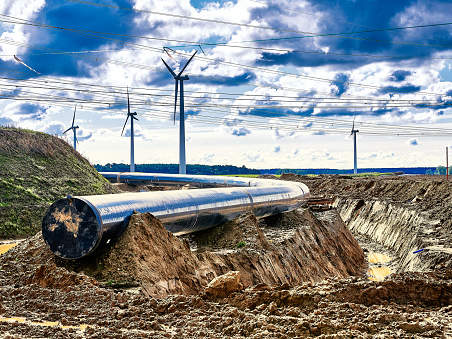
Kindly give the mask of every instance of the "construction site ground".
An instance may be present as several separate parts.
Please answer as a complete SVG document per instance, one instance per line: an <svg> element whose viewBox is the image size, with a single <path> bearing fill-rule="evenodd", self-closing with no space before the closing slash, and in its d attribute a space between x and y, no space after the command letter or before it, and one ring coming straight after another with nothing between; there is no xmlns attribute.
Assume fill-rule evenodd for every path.
<svg viewBox="0 0 452 339"><path fill-rule="evenodd" d="M0 338L292 338L296 337L347 338L452 338L452 185L442 178L425 176L354 178L343 176L308 176L284 175L280 179L304 182L322 205L305 206L295 211L259 220L249 213L221 226L203 233L178 238L167 232L159 221L150 214L134 214L126 231L119 240L101 251L94 257L75 262L69 262L56 258L47 248L39 234L19 242L3 241L0 245ZM129 191L162 189L151 186L132 187L121 184L116 188Z"/></svg>

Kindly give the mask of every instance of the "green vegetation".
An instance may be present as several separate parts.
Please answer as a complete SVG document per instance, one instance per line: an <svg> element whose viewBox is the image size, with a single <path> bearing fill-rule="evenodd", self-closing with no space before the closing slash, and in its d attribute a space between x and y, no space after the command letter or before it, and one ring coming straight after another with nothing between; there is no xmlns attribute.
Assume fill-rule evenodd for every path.
<svg viewBox="0 0 452 339"><path fill-rule="evenodd" d="M11 238L32 235L39 231L41 227L41 221L48 207L55 201L69 194L76 195L101 194L114 192L115 190L85 159L63 140L43 133L28 130L0 127L0 238Z"/></svg>
<svg viewBox="0 0 452 339"><path fill-rule="evenodd" d="M241 241L236 244L236 248L242 248L246 246L246 242L245 241Z"/></svg>
<svg viewBox="0 0 452 339"><path fill-rule="evenodd" d="M133 281L118 281L111 279L101 284L102 287L107 288L119 288L123 289L130 288L138 287L139 285L137 282Z"/></svg>
<svg viewBox="0 0 452 339"><path fill-rule="evenodd" d="M426 175L446 175L447 173L446 169L448 169L444 166L438 166L434 171L432 170L427 171ZM449 174L452 174L452 167L449 167Z"/></svg>
<svg viewBox="0 0 452 339"><path fill-rule="evenodd" d="M370 172L368 173L363 173L353 174L349 174L350 176L355 177L375 177L385 175L395 175L395 173L389 172L385 173L375 172Z"/></svg>
<svg viewBox="0 0 452 339"><path fill-rule="evenodd" d="M257 174L229 174L225 175L223 174L219 176L239 177L241 177L256 178L260 176Z"/></svg>
<svg viewBox="0 0 452 339"><path fill-rule="evenodd" d="M221 175L221 176L238 177L255 178L257 178L261 175L257 174L230 174L226 175ZM278 175L273 175L278 178L282 175L280 174Z"/></svg>
<svg viewBox="0 0 452 339"><path fill-rule="evenodd" d="M187 164L187 174L210 175L223 175L250 174L259 175L262 171L255 169L250 169L244 166L240 167L229 165L213 165ZM136 172L157 173L163 173L178 174L178 164L136 164ZM129 171L130 165L126 164L109 163L105 165L95 165L95 168L100 172L104 171L117 172L125 172Z"/></svg>

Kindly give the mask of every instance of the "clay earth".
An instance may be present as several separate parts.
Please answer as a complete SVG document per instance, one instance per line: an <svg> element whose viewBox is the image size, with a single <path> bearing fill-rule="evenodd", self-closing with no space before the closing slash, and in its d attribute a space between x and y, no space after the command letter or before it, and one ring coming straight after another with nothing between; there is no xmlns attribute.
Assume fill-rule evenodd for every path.
<svg viewBox="0 0 452 339"><path fill-rule="evenodd" d="M124 235L93 257L74 262L60 260L50 252L39 233L18 243L4 242L0 245L0 305L0 338L342 338L452 338L452 185L440 177L415 176L405 177L353 178L345 176L324 176L310 177L283 175L281 179L301 181L308 185L313 195L333 199L332 208L316 209L308 206L280 215L258 220L249 212L224 225L199 234L176 237L165 230L160 221L149 214L134 214ZM130 187L118 187L123 190L135 190Z"/></svg>

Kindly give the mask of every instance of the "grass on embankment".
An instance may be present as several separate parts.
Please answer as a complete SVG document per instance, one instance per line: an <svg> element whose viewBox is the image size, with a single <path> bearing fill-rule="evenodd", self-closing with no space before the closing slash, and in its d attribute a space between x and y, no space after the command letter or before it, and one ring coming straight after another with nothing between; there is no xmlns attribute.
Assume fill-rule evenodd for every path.
<svg viewBox="0 0 452 339"><path fill-rule="evenodd" d="M77 195L100 194L111 193L116 191L91 165L91 164L63 140L44 133L21 129L0 127L0 238L13 238L26 236L34 234L41 229L41 221L48 207L58 199L64 197L68 194Z"/></svg>

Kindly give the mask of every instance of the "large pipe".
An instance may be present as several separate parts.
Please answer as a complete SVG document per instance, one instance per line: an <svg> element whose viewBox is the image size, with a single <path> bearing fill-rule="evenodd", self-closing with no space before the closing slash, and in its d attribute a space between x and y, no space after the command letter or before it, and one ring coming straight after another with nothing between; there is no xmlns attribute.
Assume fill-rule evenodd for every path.
<svg viewBox="0 0 452 339"><path fill-rule="evenodd" d="M131 215L135 212L148 212L159 218L168 231L180 235L199 231L219 225L247 211L252 211L259 218L296 209L309 194L309 188L302 183L277 180L189 175L153 174L145 173L101 173L108 179L118 181L158 183L169 184L191 184L227 187L185 190L144 192L100 195L77 197L68 197L57 201L49 208L42 222L42 233L45 241L57 256L67 259L79 259L92 253L103 243L118 236L125 228Z"/></svg>

